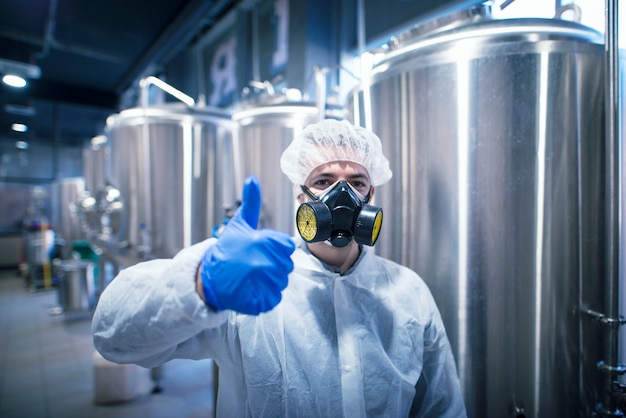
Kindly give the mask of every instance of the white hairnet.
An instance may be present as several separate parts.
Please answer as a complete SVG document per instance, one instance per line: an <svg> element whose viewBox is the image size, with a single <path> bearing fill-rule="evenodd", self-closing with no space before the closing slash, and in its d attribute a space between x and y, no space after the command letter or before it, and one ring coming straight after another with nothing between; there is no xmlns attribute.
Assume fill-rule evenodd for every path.
<svg viewBox="0 0 626 418"><path fill-rule="evenodd" d="M280 161L281 169L294 185L302 185L313 170L321 165L334 161L348 161L357 163L363 166L368 172L372 186L377 186L386 183L392 176L388 161L383 154L381 141L374 133L364 128L352 125L347 121L340 121L332 119L328 119L306 126L303 130L291 143L282 154Z"/></svg>

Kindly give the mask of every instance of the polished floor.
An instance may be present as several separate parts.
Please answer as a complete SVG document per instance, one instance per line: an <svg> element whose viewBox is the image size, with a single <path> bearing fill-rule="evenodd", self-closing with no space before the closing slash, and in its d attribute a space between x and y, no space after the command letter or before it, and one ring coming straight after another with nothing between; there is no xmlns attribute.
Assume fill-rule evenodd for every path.
<svg viewBox="0 0 626 418"><path fill-rule="evenodd" d="M0 418L100 418L177 417L208 418L213 417L212 361L174 360L157 369L130 369L134 387L128 387L124 381L115 382L120 374L111 363L113 379L102 380L101 376L108 369L96 360L90 332L90 314L69 315L59 312L59 293L56 287L45 290L29 290L16 269L1 269L0 277ZM132 400L101 404L100 401L112 399L109 384L112 380L122 394L132 394ZM154 385L153 374L160 376L157 393L153 393Z"/></svg>

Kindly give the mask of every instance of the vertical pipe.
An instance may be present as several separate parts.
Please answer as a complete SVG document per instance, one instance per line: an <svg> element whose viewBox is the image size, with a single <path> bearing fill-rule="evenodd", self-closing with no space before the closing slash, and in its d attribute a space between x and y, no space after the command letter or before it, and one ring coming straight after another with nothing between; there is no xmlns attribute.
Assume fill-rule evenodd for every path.
<svg viewBox="0 0 626 418"><path fill-rule="evenodd" d="M457 278L458 288L458 323L460 324L457 337L458 341L457 367L459 376L464 393L468 395L469 377L470 373L468 367L467 354L471 353L469 345L469 337L467 333L468 305L469 296L467 292L469 280L468 274L469 268L469 210L469 188L470 166L471 140L469 127L471 126L469 109L472 109L470 89L471 81L471 73L469 59L461 58L457 63L456 73L457 83L457 124L459 128L457 134L457 165L458 169L457 178L458 189L457 193L458 207L458 243L457 252L458 274Z"/></svg>
<svg viewBox="0 0 626 418"><path fill-rule="evenodd" d="M54 107L54 127L53 136L52 159L52 183L57 182L59 178L59 167L61 132L61 118L59 104L55 102ZM42 223L42 230L41 228L44 255L43 260L43 272L44 288L50 288L52 285L52 274L50 262L50 256L48 249L49 244L55 245L48 242L48 235L47 233L49 225L47 220Z"/></svg>
<svg viewBox="0 0 626 418"><path fill-rule="evenodd" d="M57 181L59 177L59 164L60 152L59 152L61 137L61 113L60 108L58 102L53 105L54 112L53 139L52 162L52 180Z"/></svg>
<svg viewBox="0 0 626 418"><path fill-rule="evenodd" d="M314 69L315 78L316 100L316 106L318 110L318 121L325 118L326 110L326 98L327 82L326 84L327 71L316 66Z"/></svg>
<svg viewBox="0 0 626 418"><path fill-rule="evenodd" d="M142 131L140 144L142 163L141 161L142 175L140 183L143 187L143 206L137 213L143 215L143 219L134 219L139 224L135 225L129 224L129 228L140 228L141 224L145 224L148 229L147 234L150 239L151 247L154 242L153 233L154 235L154 226L152 221L153 215L152 193L150 181L151 175L150 122L147 112L147 87L145 99L142 104L142 108L144 115L141 127ZM138 229L135 229L134 233L140 233ZM138 242L141 238L139 235L137 238ZM145 241L142 245L146 245ZM130 232L131 236L133 232Z"/></svg>
<svg viewBox="0 0 626 418"><path fill-rule="evenodd" d="M197 102L200 107L206 107L206 94L205 69L203 55L197 49L193 51L195 61L197 86L198 96Z"/></svg>
<svg viewBox="0 0 626 418"><path fill-rule="evenodd" d="M362 126L368 129L372 129L371 107L369 71L364 61L365 45L366 44L365 15L366 14L364 0L357 0L357 31L358 51L360 59L360 79L362 80L363 106L363 113Z"/></svg>
<svg viewBox="0 0 626 418"><path fill-rule="evenodd" d="M41 224L40 232L42 237L41 239L42 243L43 273L43 278L44 288L47 289L52 286L51 273L50 260L48 248L50 243L48 241L48 223L45 219Z"/></svg>
<svg viewBox="0 0 626 418"><path fill-rule="evenodd" d="M192 242L192 178L193 174L192 170L193 162L193 118L186 118L182 123L182 130L183 136L182 140L183 158L183 243L184 248L191 246Z"/></svg>
<svg viewBox="0 0 626 418"><path fill-rule="evenodd" d="M620 188L619 175L620 171L619 162L620 149L618 137L618 84L617 13L618 0L606 0L605 19L605 118L606 140L605 144L606 160L606 173L605 188L607 204L605 217L606 221L606 250L605 254L606 276L607 281L605 292L606 314L609 318L619 318L619 232ZM608 327L606 334L604 350L604 362L611 367L616 367L618 363L618 327ZM613 373L607 372L602 388L603 406L604 411L615 411L617 407L613 394L613 383L616 379Z"/></svg>
<svg viewBox="0 0 626 418"><path fill-rule="evenodd" d="M538 109L537 115L538 127L536 134L537 139L536 182L536 192L535 257L535 325L533 369L533 398L535 402L533 407L536 414L540 412L541 366L542 352L544 348L541 333L542 327L538 325L543 323L542 300L544 280L544 250L543 245L546 234L544 209L546 200L546 153L548 114L548 94L549 54L543 51L540 56L539 74Z"/></svg>
<svg viewBox="0 0 626 418"><path fill-rule="evenodd" d="M258 5L255 5L252 11L251 16L252 21L251 23L252 37L251 35L252 42L251 42L252 75L252 79L259 81L261 80L260 70L259 45L258 46L259 38L259 26Z"/></svg>

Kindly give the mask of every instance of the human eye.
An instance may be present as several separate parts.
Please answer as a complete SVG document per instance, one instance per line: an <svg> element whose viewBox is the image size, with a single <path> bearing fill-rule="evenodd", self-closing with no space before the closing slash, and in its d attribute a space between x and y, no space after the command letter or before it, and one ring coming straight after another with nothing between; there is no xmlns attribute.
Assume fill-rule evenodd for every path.
<svg viewBox="0 0 626 418"><path fill-rule="evenodd" d="M314 182L314 187L318 189L322 190L326 188L330 185L330 182L326 179L319 179Z"/></svg>
<svg viewBox="0 0 626 418"><path fill-rule="evenodd" d="M368 193L370 186L368 185L370 184L360 180L355 180L351 182L351 185L360 193L364 195Z"/></svg>

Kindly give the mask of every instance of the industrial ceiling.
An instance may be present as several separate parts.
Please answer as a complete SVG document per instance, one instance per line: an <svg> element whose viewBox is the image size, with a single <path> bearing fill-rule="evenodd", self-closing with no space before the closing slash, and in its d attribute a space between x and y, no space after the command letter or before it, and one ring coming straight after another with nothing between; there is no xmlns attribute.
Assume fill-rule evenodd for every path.
<svg viewBox="0 0 626 418"><path fill-rule="evenodd" d="M27 88L18 89L0 83L0 141L27 140L78 145L101 133L107 115L117 111L122 93L151 71L157 69L177 52L189 45L193 37L208 29L235 4L236 0L88 0L2 0L0 4L0 76L14 70L22 71L28 78ZM28 132L16 132L12 130L12 123L22 123L28 126Z"/></svg>

